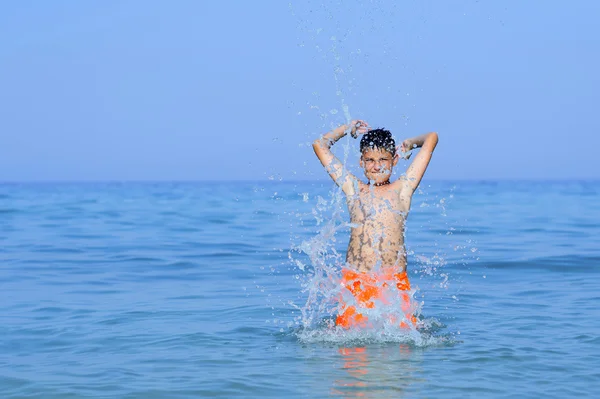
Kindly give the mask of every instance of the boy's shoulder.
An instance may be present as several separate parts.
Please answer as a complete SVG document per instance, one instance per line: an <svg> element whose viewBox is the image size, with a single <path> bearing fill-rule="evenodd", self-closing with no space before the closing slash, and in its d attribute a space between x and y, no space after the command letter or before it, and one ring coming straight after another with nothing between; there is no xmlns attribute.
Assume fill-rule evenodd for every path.
<svg viewBox="0 0 600 399"><path fill-rule="evenodd" d="M409 180L405 174L400 175L395 181L391 183L392 187L399 192L412 195L413 191L409 183Z"/></svg>

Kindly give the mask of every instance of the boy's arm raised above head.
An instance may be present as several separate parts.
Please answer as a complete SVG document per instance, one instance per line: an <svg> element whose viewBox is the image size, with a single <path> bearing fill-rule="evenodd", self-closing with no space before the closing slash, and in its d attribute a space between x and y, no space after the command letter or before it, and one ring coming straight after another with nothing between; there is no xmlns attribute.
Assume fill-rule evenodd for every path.
<svg viewBox="0 0 600 399"><path fill-rule="evenodd" d="M341 187L345 194L350 195L355 194L354 189L354 185L357 180L355 176L345 169L344 165L339 160L331 151L331 146L341 138L347 134L347 130L350 129L352 136L357 138L357 131L363 133L368 129L368 124L361 120L355 120L349 125L342 125L332 130L313 142L313 148L320 161L337 185Z"/></svg>
<svg viewBox="0 0 600 399"><path fill-rule="evenodd" d="M421 148L406 171L406 187L410 190L411 194L416 190L428 166L435 148L438 142L438 135L434 131L426 134L411 138L404 141L401 146L402 155L405 159L409 159L411 155L410 151L416 148Z"/></svg>

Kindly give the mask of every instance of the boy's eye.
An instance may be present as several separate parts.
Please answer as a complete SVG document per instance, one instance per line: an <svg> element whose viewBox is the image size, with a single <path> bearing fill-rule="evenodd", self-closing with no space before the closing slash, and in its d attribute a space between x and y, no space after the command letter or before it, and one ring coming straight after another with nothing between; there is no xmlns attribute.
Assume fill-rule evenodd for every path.
<svg viewBox="0 0 600 399"><path fill-rule="evenodd" d="M387 163L391 162L391 159L389 158L381 158L377 160L376 160L372 158L366 158L365 157L364 162L371 164L376 162L383 163Z"/></svg>

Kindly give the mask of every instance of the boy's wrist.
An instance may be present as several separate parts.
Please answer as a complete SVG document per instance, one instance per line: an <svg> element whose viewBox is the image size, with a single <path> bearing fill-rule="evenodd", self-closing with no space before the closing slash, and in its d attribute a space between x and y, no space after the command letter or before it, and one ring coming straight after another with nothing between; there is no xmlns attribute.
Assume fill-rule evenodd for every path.
<svg viewBox="0 0 600 399"><path fill-rule="evenodd" d="M414 140L412 139L408 139L404 140L404 147L409 151L413 149L418 147Z"/></svg>
<svg viewBox="0 0 600 399"><path fill-rule="evenodd" d="M340 138L346 135L349 129L349 127L347 124L343 124L334 129L333 129L332 133Z"/></svg>

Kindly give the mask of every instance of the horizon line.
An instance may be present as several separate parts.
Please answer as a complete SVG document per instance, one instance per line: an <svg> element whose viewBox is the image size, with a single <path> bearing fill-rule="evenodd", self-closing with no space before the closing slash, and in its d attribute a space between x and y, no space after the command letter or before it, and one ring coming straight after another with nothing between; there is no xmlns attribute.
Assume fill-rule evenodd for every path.
<svg viewBox="0 0 600 399"><path fill-rule="evenodd" d="M223 180L213 179L108 179L86 180L75 179L21 180L0 180L0 184L82 184L105 183L117 183L121 184L128 183L271 183L275 184L290 183L334 183L329 179L262 179L227 179ZM436 178L423 180L422 182L477 182L481 183L490 182L600 182L600 177L594 178L516 178L504 177L502 178Z"/></svg>

